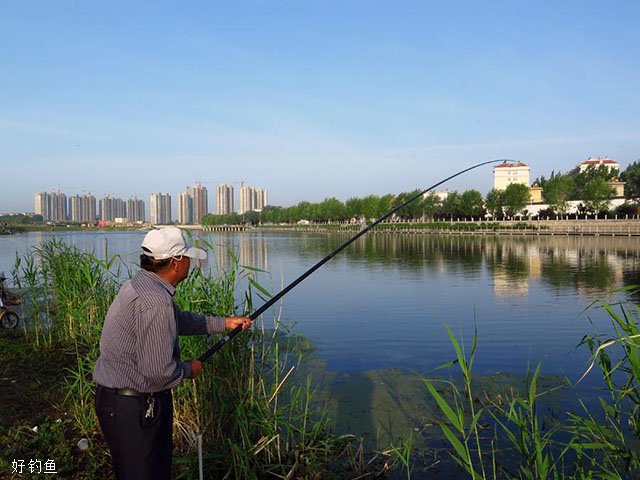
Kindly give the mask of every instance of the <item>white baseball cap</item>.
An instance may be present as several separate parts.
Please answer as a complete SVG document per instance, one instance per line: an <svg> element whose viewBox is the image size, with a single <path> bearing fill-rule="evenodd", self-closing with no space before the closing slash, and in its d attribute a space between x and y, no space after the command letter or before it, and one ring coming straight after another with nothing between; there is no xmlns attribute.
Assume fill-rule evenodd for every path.
<svg viewBox="0 0 640 480"><path fill-rule="evenodd" d="M160 260L181 256L185 256L199 260L205 260L208 254L203 250L199 248L193 247L188 243L182 231L176 227L166 227L149 231L145 236L141 246L145 255Z"/></svg>

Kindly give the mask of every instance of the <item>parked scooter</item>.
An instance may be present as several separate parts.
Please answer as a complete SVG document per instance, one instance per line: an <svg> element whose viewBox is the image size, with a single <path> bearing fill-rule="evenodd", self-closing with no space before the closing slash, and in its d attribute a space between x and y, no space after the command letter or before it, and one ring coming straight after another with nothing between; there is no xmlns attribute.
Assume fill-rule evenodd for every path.
<svg viewBox="0 0 640 480"><path fill-rule="evenodd" d="M6 279L4 272L0 272L0 323L3 328L11 329L16 327L19 322L19 318L18 314L8 308L12 306L22 305L22 300L18 298L9 297L5 289L4 282Z"/></svg>

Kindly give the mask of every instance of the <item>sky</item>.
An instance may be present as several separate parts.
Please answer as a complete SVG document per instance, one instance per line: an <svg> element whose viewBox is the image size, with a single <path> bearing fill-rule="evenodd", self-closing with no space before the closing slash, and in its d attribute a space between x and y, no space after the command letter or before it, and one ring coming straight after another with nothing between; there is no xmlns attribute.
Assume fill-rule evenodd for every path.
<svg viewBox="0 0 640 480"><path fill-rule="evenodd" d="M68 195L89 192L100 199L105 194L148 201L149 193L170 193L174 199L190 185L200 182L210 190L210 211L217 183L242 183L269 190L269 204L285 206L307 201L391 193L425 188L462 169L479 162L502 158L522 161L531 167L531 178L569 170L589 157L611 157L624 168L640 158L640 2L636 0L496 1L257 0L211 1L126 1L0 0L0 212L34 211L34 193L59 189ZM491 164L461 176L440 187L461 191L474 188L485 194L493 187Z"/></svg>

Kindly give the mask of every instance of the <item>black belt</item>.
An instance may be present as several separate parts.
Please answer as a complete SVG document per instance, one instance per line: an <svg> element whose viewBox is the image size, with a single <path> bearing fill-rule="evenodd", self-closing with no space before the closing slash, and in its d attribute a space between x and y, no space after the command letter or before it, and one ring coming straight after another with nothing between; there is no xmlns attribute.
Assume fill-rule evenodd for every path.
<svg viewBox="0 0 640 480"><path fill-rule="evenodd" d="M164 394L170 392L170 390L165 390L157 392L143 393L145 392L139 392L133 389L127 388L117 389L115 388L105 387L101 385L98 385L98 388L121 396L140 397L148 397L154 395L159 395Z"/></svg>

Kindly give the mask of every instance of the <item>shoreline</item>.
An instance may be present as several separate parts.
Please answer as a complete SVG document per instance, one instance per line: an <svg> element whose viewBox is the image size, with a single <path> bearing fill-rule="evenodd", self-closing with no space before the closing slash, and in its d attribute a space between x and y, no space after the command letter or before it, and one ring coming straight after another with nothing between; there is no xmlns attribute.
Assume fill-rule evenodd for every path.
<svg viewBox="0 0 640 480"><path fill-rule="evenodd" d="M640 219L560 219L556 220L461 221L397 222L380 224L368 232L376 234L452 235L491 236L573 236L640 237ZM290 225L216 225L212 226L200 225L174 225L185 230L201 230L205 232L219 232L234 233L264 231L269 232L336 233L355 234L364 227L359 224L324 224ZM107 228L75 226L20 226L17 231L1 231L0 235L17 235L30 232L102 232L106 233L119 232L144 231L161 226L146 224L142 226L128 226Z"/></svg>
<svg viewBox="0 0 640 480"><path fill-rule="evenodd" d="M450 222L398 223L383 223L372 229L369 233L380 234L404 234L449 235L512 236L552 236L556 235L567 236L618 236L631 237L640 236L640 220L618 219L591 219L589 220L544 220L522 221L505 221L495 222L487 221L465 222L458 221ZM335 233L357 233L362 227L358 225L350 225L330 224L328 225L281 225L259 226L253 230ZM213 231L226 231L221 228Z"/></svg>

